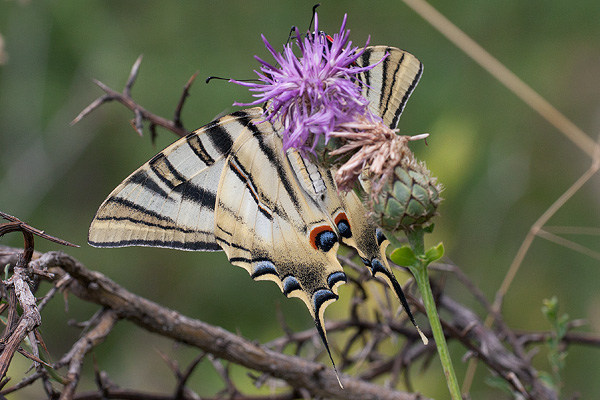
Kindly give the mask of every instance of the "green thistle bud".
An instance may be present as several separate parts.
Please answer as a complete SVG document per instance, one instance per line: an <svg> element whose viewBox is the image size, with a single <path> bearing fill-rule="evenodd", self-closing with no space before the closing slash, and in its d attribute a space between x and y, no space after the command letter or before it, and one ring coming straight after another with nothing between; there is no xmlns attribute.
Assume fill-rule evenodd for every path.
<svg viewBox="0 0 600 400"><path fill-rule="evenodd" d="M435 214L442 199L440 195L442 188L423 163L417 162L410 153L398 164L384 181L380 190L372 192L373 198L371 203L373 220L383 229L393 232L400 230L411 230L418 226L425 226Z"/></svg>

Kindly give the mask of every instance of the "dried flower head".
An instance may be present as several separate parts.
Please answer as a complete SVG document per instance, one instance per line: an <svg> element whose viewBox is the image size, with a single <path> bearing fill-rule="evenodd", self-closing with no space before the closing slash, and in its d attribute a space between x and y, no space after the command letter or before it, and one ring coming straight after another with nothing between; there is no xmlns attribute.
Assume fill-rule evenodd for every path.
<svg viewBox="0 0 600 400"><path fill-rule="evenodd" d="M282 53L277 53L263 35L265 45L276 61L277 67L257 57L256 58L261 64L260 72L256 70L260 83L234 81L233 82L250 88L257 100L250 103L235 103L235 105L255 105L266 103L265 119L271 122L281 123L283 127L282 137L284 150L293 147L304 153L313 152L321 137L328 141L331 133L339 129L341 125L355 121L358 116L367 116L372 119L379 119L370 113L367 100L361 95L357 74L372 68L377 64L361 67L355 63L365 50L353 46L349 38L349 31L345 30L346 20L345 15L339 32L330 37L318 31L318 18L315 14L315 33L309 33L302 38L298 33L295 39L285 45ZM294 46L300 51L299 58L294 52Z"/></svg>

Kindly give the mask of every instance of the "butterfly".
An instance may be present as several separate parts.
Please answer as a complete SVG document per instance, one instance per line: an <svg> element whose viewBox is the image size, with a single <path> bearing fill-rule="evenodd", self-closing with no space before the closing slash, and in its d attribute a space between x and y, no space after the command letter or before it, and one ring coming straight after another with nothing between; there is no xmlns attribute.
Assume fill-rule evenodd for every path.
<svg viewBox="0 0 600 400"><path fill-rule="evenodd" d="M392 287L410 318L416 326L401 288L387 262L385 250L389 243L382 232L372 224L362 203L354 192L338 193L332 171L315 164L293 149L282 151L281 127L264 120L262 108L257 107L235 112L215 120L168 146L124 180L100 206L90 226L88 240L90 245L100 247L147 246L196 251L224 251L232 264L246 269L254 280L271 280L277 284L286 297L299 297L306 305L315 323L318 332L333 363L322 316L326 307L338 298L338 289L347 279L337 258L337 251L341 243L355 248L374 276L380 276ZM359 84L372 112L380 116L388 126L395 128L406 103L422 74L423 66L413 54L391 47L370 45L356 62L360 66L373 65L385 58L373 68L359 74Z"/></svg>

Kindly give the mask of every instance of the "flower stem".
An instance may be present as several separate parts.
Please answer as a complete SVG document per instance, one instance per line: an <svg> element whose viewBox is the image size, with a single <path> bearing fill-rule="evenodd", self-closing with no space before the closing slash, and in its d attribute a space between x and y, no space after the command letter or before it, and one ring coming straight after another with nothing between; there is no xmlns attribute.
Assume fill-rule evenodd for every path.
<svg viewBox="0 0 600 400"><path fill-rule="evenodd" d="M416 262L408 267L411 272L414 276L423 299L424 304L432 331L445 376L452 400L462 400L460 390L449 353L445 338L437 311L429 280L427 265L430 263L425 254L424 241L424 231L419 228L405 233L410 245L416 257Z"/></svg>

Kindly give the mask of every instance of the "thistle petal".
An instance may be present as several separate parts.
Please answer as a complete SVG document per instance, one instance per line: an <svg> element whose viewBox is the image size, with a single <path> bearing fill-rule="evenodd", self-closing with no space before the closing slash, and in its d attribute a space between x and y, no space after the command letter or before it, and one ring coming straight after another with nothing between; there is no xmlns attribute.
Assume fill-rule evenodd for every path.
<svg viewBox="0 0 600 400"><path fill-rule="evenodd" d="M314 153L321 136L327 144L332 132L342 125L353 121L360 116L372 116L368 106L368 101L362 96L358 77L359 73L374 68L376 64L358 68L355 62L365 50L352 46L346 26L347 15L345 15L338 33L334 34L332 40L318 31L318 16L315 16L315 33L309 33L303 37L297 34L295 39L285 46L282 52L276 52L273 47L263 35L261 36L266 47L276 61L276 66L256 56L261 66L257 72L259 83L251 82L230 81L249 88L257 99L253 102L245 103L236 102L235 105L251 106L266 102L265 119L272 122L279 121L283 127L283 150L293 147L304 153ZM299 51L300 56L295 55L294 48Z"/></svg>

